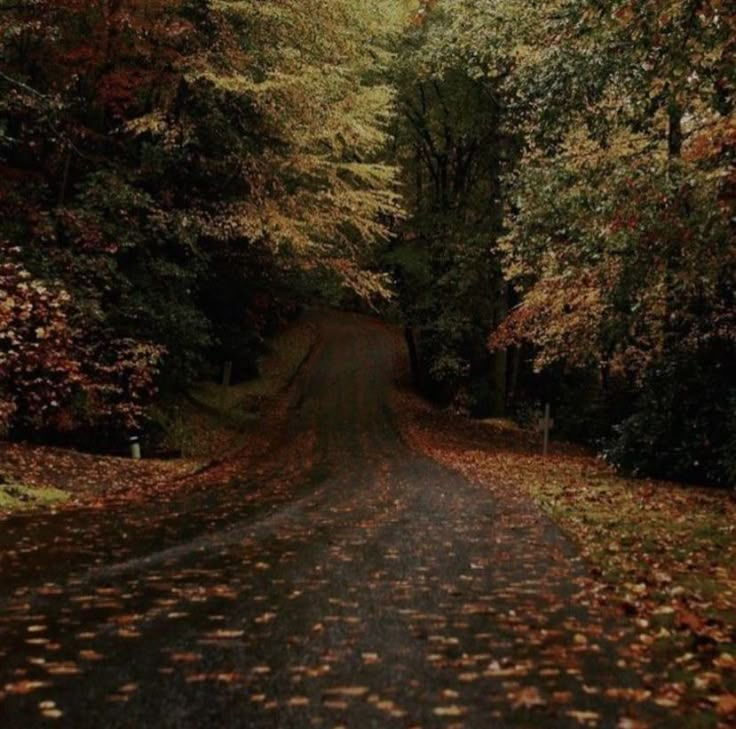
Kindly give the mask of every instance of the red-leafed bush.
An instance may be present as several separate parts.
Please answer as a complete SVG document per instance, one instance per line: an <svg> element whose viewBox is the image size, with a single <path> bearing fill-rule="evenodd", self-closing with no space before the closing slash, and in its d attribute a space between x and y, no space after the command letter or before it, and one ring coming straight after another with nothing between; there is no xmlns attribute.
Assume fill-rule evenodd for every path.
<svg viewBox="0 0 736 729"><path fill-rule="evenodd" d="M60 287L50 285L34 277L17 262L0 263L0 429L26 431L51 428L58 431L102 427L116 429L134 429L143 419L144 406L155 392L155 381L163 351L161 346L130 339L113 339L83 327L73 327L71 322L75 317L73 302L69 294Z"/></svg>
<svg viewBox="0 0 736 729"><path fill-rule="evenodd" d="M0 263L0 428L7 429L12 425L21 422L31 426L43 426L60 412L82 381L81 368L68 319L69 297L65 290L53 288L34 278L21 266L12 262Z"/></svg>

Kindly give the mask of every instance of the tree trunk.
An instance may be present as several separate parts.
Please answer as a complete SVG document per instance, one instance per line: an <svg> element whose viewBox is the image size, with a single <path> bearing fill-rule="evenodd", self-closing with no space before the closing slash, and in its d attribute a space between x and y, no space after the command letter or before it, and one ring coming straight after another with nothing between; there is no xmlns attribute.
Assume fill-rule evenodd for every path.
<svg viewBox="0 0 736 729"><path fill-rule="evenodd" d="M495 351L492 356L492 380L491 413L492 417L504 417L506 413L508 354L508 350L504 348ZM509 302L509 286L504 281L497 300L494 325L498 327L508 314Z"/></svg>
<svg viewBox="0 0 736 729"><path fill-rule="evenodd" d="M414 332L412 326L405 326L404 331L405 338L409 355L411 372L413 384L417 389L421 389L421 375L418 354Z"/></svg>
<svg viewBox="0 0 736 729"><path fill-rule="evenodd" d="M57 202L58 207L63 207L65 203L70 173L72 158L72 150L67 148L63 169Z"/></svg>
<svg viewBox="0 0 736 729"><path fill-rule="evenodd" d="M683 115L682 109L676 101L671 101L669 108L668 150L671 159L675 159L681 156L683 141L682 119Z"/></svg>
<svg viewBox="0 0 736 729"><path fill-rule="evenodd" d="M510 371L507 399L507 404L512 407L515 403L521 365L522 345L516 345L513 350L513 355L511 361L511 373Z"/></svg>

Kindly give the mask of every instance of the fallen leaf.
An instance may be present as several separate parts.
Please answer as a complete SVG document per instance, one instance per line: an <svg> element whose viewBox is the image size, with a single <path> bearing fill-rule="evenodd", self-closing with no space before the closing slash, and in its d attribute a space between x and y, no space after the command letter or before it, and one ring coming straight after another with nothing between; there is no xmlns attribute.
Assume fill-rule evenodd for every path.
<svg viewBox="0 0 736 729"><path fill-rule="evenodd" d="M546 705L546 701L542 697L538 688L533 686L528 686L520 689L509 696L512 702L513 708L532 708Z"/></svg>
<svg viewBox="0 0 736 729"><path fill-rule="evenodd" d="M337 687L325 689L324 693L330 695L337 695L349 697L359 697L368 693L369 689L364 686L345 686L343 687Z"/></svg>
<svg viewBox="0 0 736 729"><path fill-rule="evenodd" d="M736 715L736 694L728 693L720 696L716 707L716 711L719 716L728 717Z"/></svg>
<svg viewBox="0 0 736 729"><path fill-rule="evenodd" d="M446 717L457 717L461 716L466 712L466 708L455 705L448 705L450 706L437 707L433 709L433 713L437 716Z"/></svg>

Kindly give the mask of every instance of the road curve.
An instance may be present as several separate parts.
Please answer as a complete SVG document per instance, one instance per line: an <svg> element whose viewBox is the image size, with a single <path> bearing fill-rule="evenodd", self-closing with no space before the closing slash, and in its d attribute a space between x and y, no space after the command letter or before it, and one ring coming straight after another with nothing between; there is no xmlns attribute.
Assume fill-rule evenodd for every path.
<svg viewBox="0 0 736 729"><path fill-rule="evenodd" d="M0 726L139 727L581 727L615 727L642 712L656 724L662 720L650 704L625 702L639 686L633 664L612 638L620 626L589 608L579 582L586 569L564 537L530 505L517 498L504 501L411 450L403 443L394 425L390 399L397 345L395 335L381 324L357 315L317 314L323 342L294 390L285 445L264 457L262 473L242 473L227 482L159 504L116 506L104 511L76 511L52 517L6 521L0 543Z"/></svg>

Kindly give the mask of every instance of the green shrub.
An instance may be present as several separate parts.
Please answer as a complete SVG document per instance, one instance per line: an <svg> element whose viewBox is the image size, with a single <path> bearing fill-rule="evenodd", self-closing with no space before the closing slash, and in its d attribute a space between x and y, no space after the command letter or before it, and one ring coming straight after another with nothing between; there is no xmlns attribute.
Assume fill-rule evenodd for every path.
<svg viewBox="0 0 736 729"><path fill-rule="evenodd" d="M736 373L732 354L710 350L697 353L679 354L668 359L650 373L643 383L632 413L614 428L615 434L606 450L606 456L614 464L626 472L657 477L690 480L700 480L732 486L736 472Z"/></svg>

